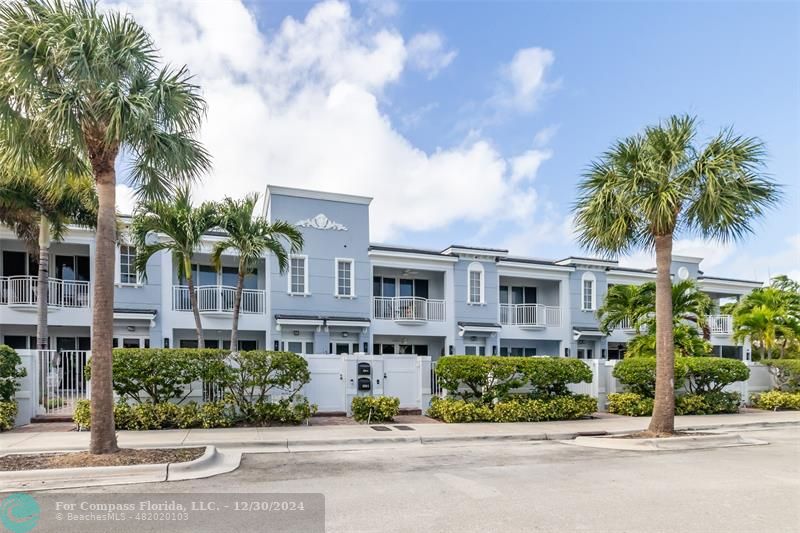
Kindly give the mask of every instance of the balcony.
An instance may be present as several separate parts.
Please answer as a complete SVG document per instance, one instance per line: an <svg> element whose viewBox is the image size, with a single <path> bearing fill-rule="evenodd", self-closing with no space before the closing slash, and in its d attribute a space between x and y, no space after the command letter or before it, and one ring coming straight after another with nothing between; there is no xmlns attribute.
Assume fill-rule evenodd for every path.
<svg viewBox="0 0 800 533"><path fill-rule="evenodd" d="M38 302L38 278L34 276L9 276L0 278L0 305L6 305L10 307L27 308L35 309ZM90 308L90 283L86 281L65 280L50 278L48 282L48 306L56 308Z"/></svg>
<svg viewBox="0 0 800 533"><path fill-rule="evenodd" d="M712 335L724 336L728 336L732 335L733 329L733 320L731 315L710 315L708 318L708 324Z"/></svg>
<svg viewBox="0 0 800 533"><path fill-rule="evenodd" d="M214 285L205 285L195 287L199 312L206 314L229 314L233 312L236 288L232 286ZM266 296L264 290L250 289L243 289L240 310L240 314L264 314ZM172 310L192 312L189 288L184 285L173 286Z"/></svg>
<svg viewBox="0 0 800 533"><path fill-rule="evenodd" d="M538 329L561 325L561 309L557 306L549 306L541 304L500 304L500 323L503 325L513 325L518 326L524 329Z"/></svg>
<svg viewBox="0 0 800 533"><path fill-rule="evenodd" d="M427 322L443 322L445 318L445 300L438 300L415 297L374 297L373 316L376 320L392 320L399 323L416 324Z"/></svg>

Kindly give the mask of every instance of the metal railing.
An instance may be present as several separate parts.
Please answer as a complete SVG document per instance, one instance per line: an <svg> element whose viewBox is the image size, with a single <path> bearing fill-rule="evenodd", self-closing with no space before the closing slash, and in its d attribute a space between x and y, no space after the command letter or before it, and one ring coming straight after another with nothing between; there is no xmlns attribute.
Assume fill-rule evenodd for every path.
<svg viewBox="0 0 800 533"><path fill-rule="evenodd" d="M90 307L90 283L86 281L65 280L50 278L48 282L47 298L49 307L86 308ZM38 278L34 276L5 276L0 278L0 305L19 306L35 306L38 302Z"/></svg>
<svg viewBox="0 0 800 533"><path fill-rule="evenodd" d="M715 335L731 335L733 330L733 320L731 315L710 315L708 318L708 322L711 333Z"/></svg>
<svg viewBox="0 0 800 533"><path fill-rule="evenodd" d="M557 306L548 306L541 304L500 304L500 322L504 325L556 326L561 326L561 308Z"/></svg>
<svg viewBox="0 0 800 533"><path fill-rule="evenodd" d="M445 300L431 299L412 297L374 297L373 318L383 320L408 321L445 321Z"/></svg>
<svg viewBox="0 0 800 533"><path fill-rule="evenodd" d="M236 287L217 285L204 285L195 287L195 291L197 296L198 308L201 313L220 312L228 313L233 311ZM241 314L261 314L265 312L265 291L256 289L243 289L240 310ZM191 300L188 286L182 285L173 287L173 294L172 309L176 311L191 311Z"/></svg>
<svg viewBox="0 0 800 533"><path fill-rule="evenodd" d="M631 319L629 317L625 317L617 324L616 329L619 329L625 331L629 331L629 332L634 330Z"/></svg>
<svg viewBox="0 0 800 533"><path fill-rule="evenodd" d="M90 356L91 351L69 350L36 350L37 359L36 370L34 377L37 394L37 412L44 415L72 415L79 400L88 399L90 395L89 383L84 374L84 369Z"/></svg>

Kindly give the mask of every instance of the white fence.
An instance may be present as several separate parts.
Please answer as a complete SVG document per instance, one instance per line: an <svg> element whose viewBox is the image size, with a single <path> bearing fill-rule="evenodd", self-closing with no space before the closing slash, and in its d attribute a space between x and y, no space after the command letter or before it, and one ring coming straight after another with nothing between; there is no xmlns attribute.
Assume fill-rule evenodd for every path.
<svg viewBox="0 0 800 533"><path fill-rule="evenodd" d="M49 278L48 283L47 297L49 307L86 308L90 307L90 282L57 279ZM34 276L12 276L8 277L0 277L0 305L19 306L35 306L38 302L38 278Z"/></svg>
<svg viewBox="0 0 800 533"><path fill-rule="evenodd" d="M195 287L195 292L197 296L198 308L201 313L228 313L233 311L235 300L236 287L216 285L204 285ZM243 289L240 311L243 314L263 314L265 309L265 291L256 289ZM173 311L192 311L190 293L188 286L173 286Z"/></svg>
<svg viewBox="0 0 800 533"><path fill-rule="evenodd" d="M733 319L731 315L712 315L708 317L710 332L715 335L731 335L733 328Z"/></svg>
<svg viewBox="0 0 800 533"><path fill-rule="evenodd" d="M548 306L541 304L500 304L500 323L504 325L539 326L560 326L561 322L561 308L556 306Z"/></svg>
<svg viewBox="0 0 800 533"><path fill-rule="evenodd" d="M445 300L431 299L412 297L375 297L373 305L373 318L380 320L411 321L433 321L440 322L445 320Z"/></svg>

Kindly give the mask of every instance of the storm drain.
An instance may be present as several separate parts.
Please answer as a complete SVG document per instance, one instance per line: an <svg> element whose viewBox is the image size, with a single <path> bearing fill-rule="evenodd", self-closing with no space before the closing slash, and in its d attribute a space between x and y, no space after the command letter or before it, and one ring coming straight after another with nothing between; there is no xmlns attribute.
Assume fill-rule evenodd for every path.
<svg viewBox="0 0 800 533"><path fill-rule="evenodd" d="M395 429L403 431L414 431L415 429L409 426L403 425L397 425L393 426Z"/></svg>
<svg viewBox="0 0 800 533"><path fill-rule="evenodd" d="M372 425L371 428L376 431L391 431L391 427L376 425Z"/></svg>

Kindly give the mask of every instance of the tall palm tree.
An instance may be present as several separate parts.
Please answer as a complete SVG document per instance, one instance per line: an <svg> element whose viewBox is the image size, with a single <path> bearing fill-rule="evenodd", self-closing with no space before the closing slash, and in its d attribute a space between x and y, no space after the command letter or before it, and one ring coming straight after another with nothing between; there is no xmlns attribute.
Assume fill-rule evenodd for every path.
<svg viewBox="0 0 800 533"><path fill-rule="evenodd" d="M736 240L751 232L753 220L759 217L780 199L780 187L764 173L765 146L757 139L739 136L728 130L723 130L703 146L696 146L697 125L695 117L673 116L657 125L646 127L643 132L618 141L604 154L590 165L583 177L574 209L579 242L587 249L603 255L623 254L638 249L655 251L657 269L655 314L657 365L656 396L649 431L656 434L674 433L674 359L672 297L670 274L673 240L677 235L688 234L723 241Z"/></svg>
<svg viewBox="0 0 800 533"><path fill-rule="evenodd" d="M94 2L87 0L13 0L0 5L0 137L4 162L24 170L45 160L49 163L47 175L57 178L71 171L92 174L99 199L93 298L91 431L90 448L91 453L112 453L118 450L114 428L111 365L116 231L115 218L116 163L118 154L124 153L130 172L129 180L141 195L151 198L173 191L177 183L190 180L209 169L210 157L195 137L205 113L205 103L186 68L159 68L160 57L151 36L129 15L116 12L100 12ZM57 156L42 155L44 147Z"/></svg>
<svg viewBox="0 0 800 533"><path fill-rule="evenodd" d="M145 200L137 205L130 227L130 234L136 250L135 267L146 278L146 266L148 261L154 254L164 250L171 252L179 279L185 279L187 283L191 307L194 315L198 346L204 349L204 337L192 270L192 260L194 255L200 248L203 235L219 224L218 207L214 202L205 202L195 208L192 204L189 187L181 187L172 199Z"/></svg>
<svg viewBox="0 0 800 533"><path fill-rule="evenodd" d="M780 355L783 356L788 346L800 340L800 293L797 289L797 285L782 276L774 280L770 286L754 290L733 307L733 334L736 341L741 342L749 337L760 349L762 359L771 359L776 348L780 349Z"/></svg>
<svg viewBox="0 0 800 533"><path fill-rule="evenodd" d="M39 174L20 176L10 175L0 169L0 223L12 228L20 239L26 242L29 248L38 250L37 299L37 349L44 350L48 348L48 314L49 254L51 242L61 240L69 224L73 224L95 228L97 219L97 198L92 179L88 176L72 176L56 184Z"/></svg>
<svg viewBox="0 0 800 533"><path fill-rule="evenodd" d="M259 261L268 251L275 255L281 274L288 268L290 253L297 253L303 248L303 234L292 224L280 220L270 223L262 218L255 218L254 213L259 194L253 193L240 200L225 198L220 207L220 227L227 232L227 238L216 243L210 259L218 271L222 269L222 254L229 249L234 250L239 257L237 282L234 300L231 335L231 350L238 351L238 326L245 275L257 267Z"/></svg>
<svg viewBox="0 0 800 533"><path fill-rule="evenodd" d="M604 303L597 309L597 316L600 320L599 329L608 335L612 330L626 323L637 332L641 331L642 320L646 318L647 304L643 300L640 286L634 285L614 285L608 288Z"/></svg>

